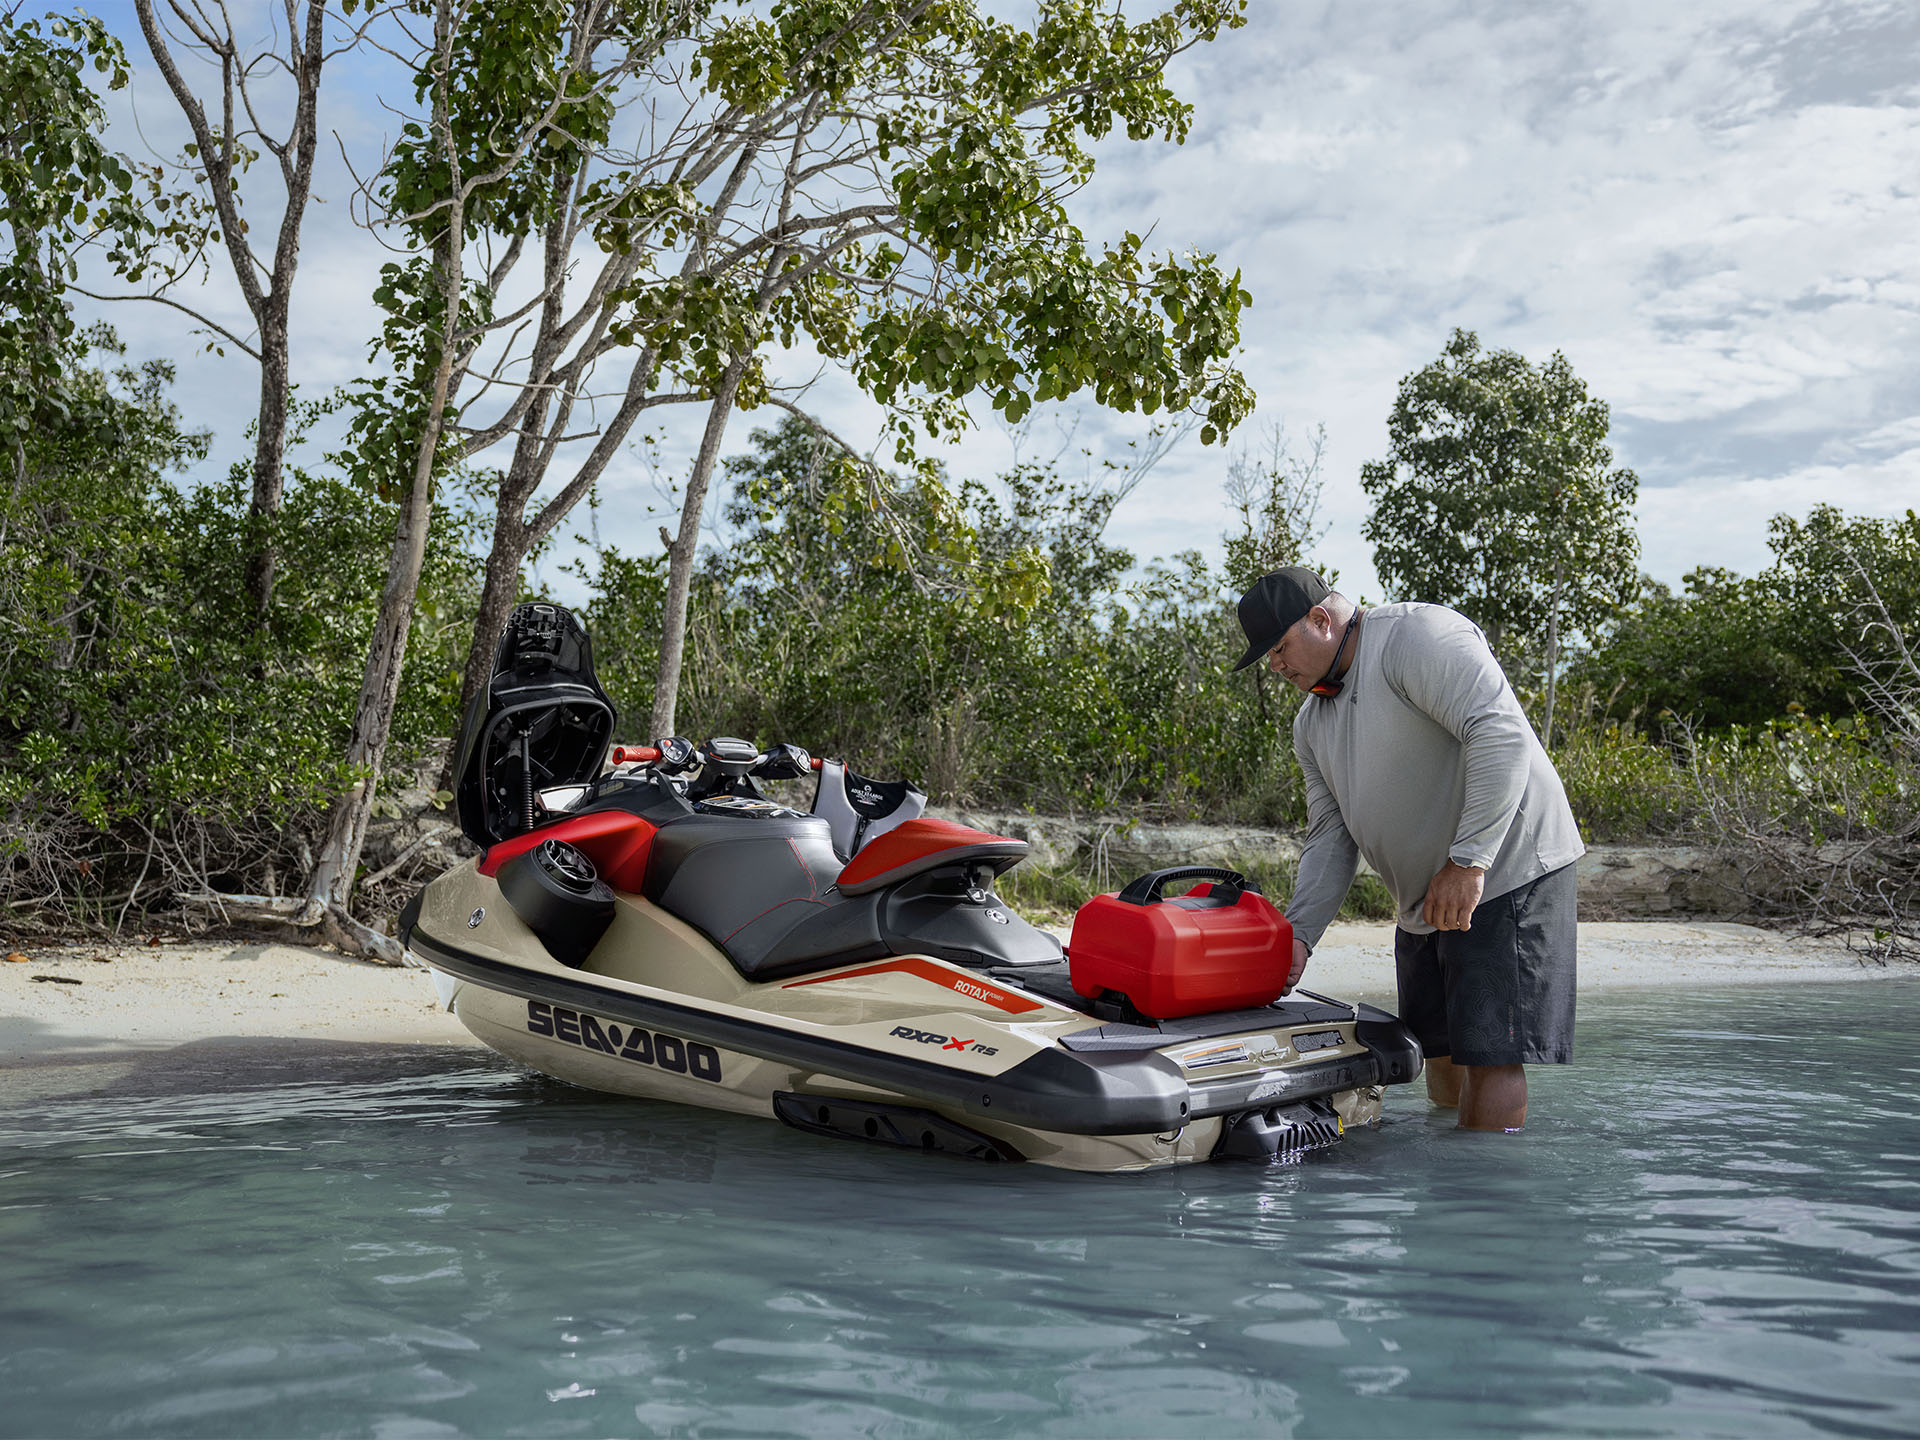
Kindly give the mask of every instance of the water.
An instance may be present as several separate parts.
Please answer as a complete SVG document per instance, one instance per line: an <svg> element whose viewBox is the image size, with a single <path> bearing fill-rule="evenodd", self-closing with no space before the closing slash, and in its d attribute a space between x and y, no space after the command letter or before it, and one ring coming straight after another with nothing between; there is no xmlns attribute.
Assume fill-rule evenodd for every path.
<svg viewBox="0 0 1920 1440"><path fill-rule="evenodd" d="M481 1056L441 1051L195 1049L104 1078L99 1094L0 1099L0 1435L27 1435L1597 1435L1913 1435L1920 1421L1920 982L1589 999L1575 1068L1534 1072L1534 1125L1521 1138L1453 1133L1408 1090L1392 1092L1386 1125L1295 1167L1206 1166L1148 1176L1091 1177L837 1144L756 1121L582 1095Z"/></svg>

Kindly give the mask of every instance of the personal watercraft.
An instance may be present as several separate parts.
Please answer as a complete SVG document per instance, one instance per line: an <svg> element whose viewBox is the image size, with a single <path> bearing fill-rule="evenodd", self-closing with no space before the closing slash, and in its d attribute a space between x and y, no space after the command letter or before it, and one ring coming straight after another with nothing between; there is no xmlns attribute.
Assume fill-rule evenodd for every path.
<svg viewBox="0 0 1920 1440"><path fill-rule="evenodd" d="M759 746L731 737L614 747L615 710L593 673L589 636L563 607L534 603L517 608L502 637L490 683L469 708L459 742L455 800L461 827L483 853L431 881L402 912L399 938L432 973L440 999L482 1043L542 1073L594 1090L776 1118L802 1131L974 1157L1096 1171L1137 1170L1218 1158L1287 1159L1336 1141L1345 1128L1377 1120L1382 1086L1413 1080L1423 1060L1410 1031L1388 1012L1302 992L1281 1000L1292 932L1244 876L1202 866L1156 872L1082 910L1068 947L1013 912L993 887L1027 853L1028 843L924 815L925 795L905 782L873 782L791 745ZM772 800L762 782L815 778L809 811Z"/></svg>

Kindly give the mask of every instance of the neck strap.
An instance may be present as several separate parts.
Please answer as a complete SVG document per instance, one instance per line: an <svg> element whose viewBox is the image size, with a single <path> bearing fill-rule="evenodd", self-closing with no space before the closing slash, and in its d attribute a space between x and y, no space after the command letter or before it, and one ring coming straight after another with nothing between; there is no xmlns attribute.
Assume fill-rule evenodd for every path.
<svg viewBox="0 0 1920 1440"><path fill-rule="evenodd" d="M1359 621L1362 612L1356 607L1346 626L1339 646L1325 675L1309 688L1312 695L1322 698L1335 698L1344 690L1344 680L1335 676L1341 665L1341 659Z"/></svg>

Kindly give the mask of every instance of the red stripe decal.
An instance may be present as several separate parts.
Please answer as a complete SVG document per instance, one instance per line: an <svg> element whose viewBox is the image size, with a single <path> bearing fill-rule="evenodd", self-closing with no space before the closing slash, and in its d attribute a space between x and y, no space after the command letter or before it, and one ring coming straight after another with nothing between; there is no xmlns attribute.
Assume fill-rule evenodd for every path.
<svg viewBox="0 0 1920 1440"><path fill-rule="evenodd" d="M783 989L888 973L905 973L931 982L1011 1014L1023 1014L1044 1008L1042 1004L985 982L962 975L933 961L918 957L905 957L856 969L789 983Z"/></svg>

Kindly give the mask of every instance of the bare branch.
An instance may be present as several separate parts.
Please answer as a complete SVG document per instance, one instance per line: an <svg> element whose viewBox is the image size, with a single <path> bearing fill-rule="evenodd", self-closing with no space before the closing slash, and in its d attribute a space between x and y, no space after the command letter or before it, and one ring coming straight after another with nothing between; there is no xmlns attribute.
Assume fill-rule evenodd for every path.
<svg viewBox="0 0 1920 1440"><path fill-rule="evenodd" d="M110 302L141 301L166 305L188 315L201 325L214 332L256 361L261 360L261 352L251 344L203 314L163 294L129 295L109 295L96 293L70 283L68 288L91 299Z"/></svg>

